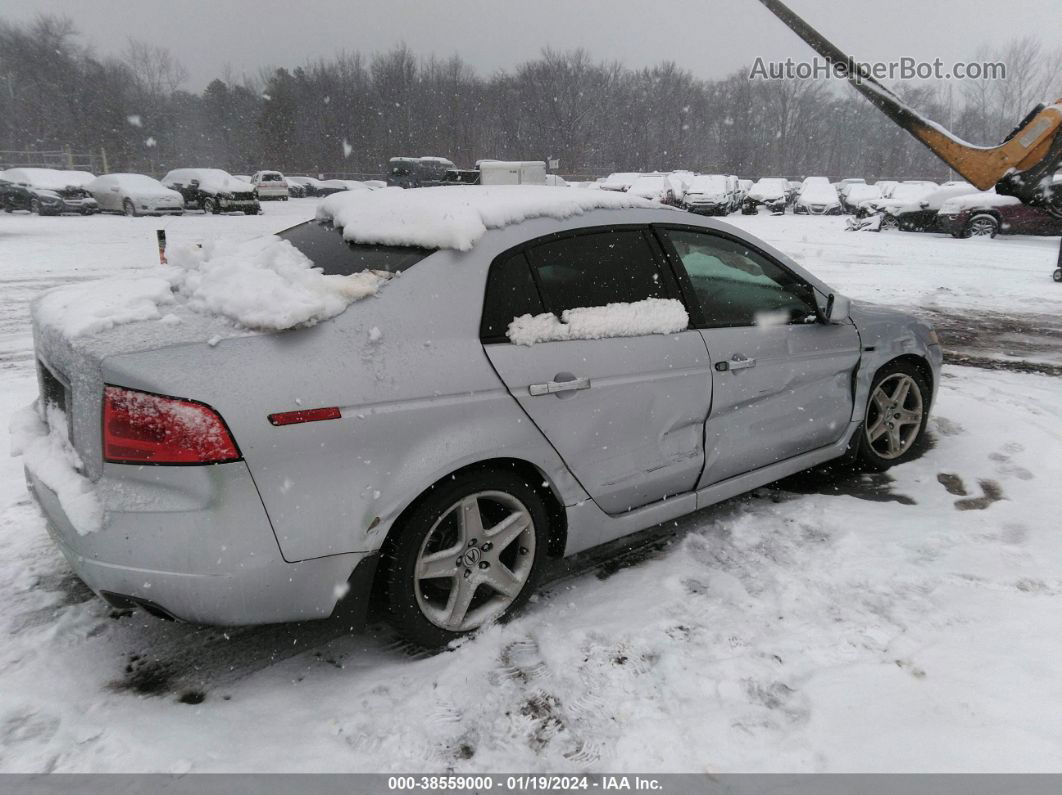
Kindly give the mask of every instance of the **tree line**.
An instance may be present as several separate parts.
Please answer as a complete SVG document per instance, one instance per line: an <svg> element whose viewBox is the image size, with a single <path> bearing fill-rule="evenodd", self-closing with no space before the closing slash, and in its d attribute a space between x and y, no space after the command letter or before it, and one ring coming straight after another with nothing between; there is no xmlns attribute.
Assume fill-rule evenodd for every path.
<svg viewBox="0 0 1062 795"><path fill-rule="evenodd" d="M748 176L854 175L872 178L949 178L947 168L848 86L835 80L749 80L747 68L720 79L700 79L669 61L642 70L593 59L585 50L543 50L538 58L484 77L459 58L419 57L404 45L376 54L344 53L291 68L268 69L250 78L217 77L200 94L186 90L187 74L177 57L165 49L132 40L122 57L98 57L66 18L42 16L23 26L0 21L0 150L60 149L106 154L109 169L159 174L173 167L213 166L239 174L270 167L291 173L366 175L383 173L390 156L443 155L466 167L481 158L560 160L560 173L590 176L619 171L688 169ZM982 144L998 143L1036 102L1062 96L1062 48L1048 52L1037 39L1023 39L996 50L980 49L976 57L1007 63L1007 79L896 87L905 100L961 137Z"/></svg>

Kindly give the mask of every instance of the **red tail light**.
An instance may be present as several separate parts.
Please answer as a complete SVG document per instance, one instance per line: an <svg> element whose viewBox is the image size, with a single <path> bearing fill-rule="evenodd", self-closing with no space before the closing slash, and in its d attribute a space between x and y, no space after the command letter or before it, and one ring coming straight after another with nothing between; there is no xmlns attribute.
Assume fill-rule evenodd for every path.
<svg viewBox="0 0 1062 795"><path fill-rule="evenodd" d="M241 459L240 452L220 415L209 406L195 401L171 398L119 387L105 386L103 412L103 459L109 463L192 464L208 464L229 462Z"/></svg>

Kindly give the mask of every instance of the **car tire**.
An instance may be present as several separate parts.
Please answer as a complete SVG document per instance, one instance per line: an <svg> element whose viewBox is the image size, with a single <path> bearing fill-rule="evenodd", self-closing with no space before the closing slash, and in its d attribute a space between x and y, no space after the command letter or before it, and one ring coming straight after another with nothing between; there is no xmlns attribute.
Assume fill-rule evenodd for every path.
<svg viewBox="0 0 1062 795"><path fill-rule="evenodd" d="M35 198L31 198L29 205L29 211L33 214L42 215L42 208L39 200Z"/></svg>
<svg viewBox="0 0 1062 795"><path fill-rule="evenodd" d="M921 370L909 361L900 360L889 363L877 372L871 384L866 410L854 443L856 466L865 471L882 472L893 466L906 462L919 454L929 415L931 388Z"/></svg>
<svg viewBox="0 0 1062 795"><path fill-rule="evenodd" d="M987 214L978 214L970 218L964 227L962 235L964 238L981 237L986 237L993 238L998 234L999 228L999 222L994 216Z"/></svg>
<svg viewBox="0 0 1062 795"><path fill-rule="evenodd" d="M1054 271L1052 275L1054 282L1062 282L1062 267Z"/></svg>
<svg viewBox="0 0 1062 795"><path fill-rule="evenodd" d="M411 508L388 538L381 561L384 608L391 623L402 636L421 647L438 648L488 623L510 615L525 603L536 586L546 556L549 537L549 512L535 488L514 471L480 470L466 473L434 486ZM426 577L425 573L438 571L440 576Z"/></svg>
<svg viewBox="0 0 1062 795"><path fill-rule="evenodd" d="M899 228L899 224L896 218L888 213L884 213L882 219L880 226L880 231L891 230L895 230Z"/></svg>
<svg viewBox="0 0 1062 795"><path fill-rule="evenodd" d="M123 202L123 211L126 216L133 217L137 217L138 213L134 204L130 199L125 199Z"/></svg>
<svg viewBox="0 0 1062 795"><path fill-rule="evenodd" d="M203 211L207 214L217 214L220 212L220 208L216 200L212 197L206 197L203 202Z"/></svg>

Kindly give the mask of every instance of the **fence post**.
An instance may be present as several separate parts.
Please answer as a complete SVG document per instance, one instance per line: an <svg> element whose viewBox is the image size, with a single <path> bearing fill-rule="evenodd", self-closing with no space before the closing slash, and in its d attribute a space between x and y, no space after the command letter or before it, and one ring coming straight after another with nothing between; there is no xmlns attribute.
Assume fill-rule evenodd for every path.
<svg viewBox="0 0 1062 795"><path fill-rule="evenodd" d="M102 169L101 173L105 174L109 173L109 170L106 152L105 148L101 146L100 151L102 165Z"/></svg>
<svg viewBox="0 0 1062 795"><path fill-rule="evenodd" d="M73 157L70 145L68 144L64 146L64 151L67 163L67 169L73 170Z"/></svg>

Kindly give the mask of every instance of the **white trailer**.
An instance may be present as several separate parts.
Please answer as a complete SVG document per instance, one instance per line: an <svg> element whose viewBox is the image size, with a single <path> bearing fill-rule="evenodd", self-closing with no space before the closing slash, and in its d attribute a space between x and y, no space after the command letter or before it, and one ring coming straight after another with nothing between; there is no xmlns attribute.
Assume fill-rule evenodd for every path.
<svg viewBox="0 0 1062 795"><path fill-rule="evenodd" d="M478 163L481 185L495 185L518 184L547 185L546 163L542 161L509 161L483 160Z"/></svg>

